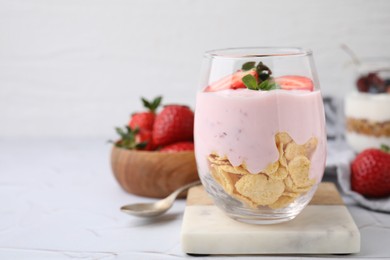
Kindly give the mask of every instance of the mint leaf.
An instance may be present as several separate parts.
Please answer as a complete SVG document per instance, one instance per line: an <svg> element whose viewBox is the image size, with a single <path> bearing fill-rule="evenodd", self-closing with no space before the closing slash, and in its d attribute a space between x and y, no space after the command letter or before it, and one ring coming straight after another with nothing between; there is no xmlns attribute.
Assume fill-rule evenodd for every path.
<svg viewBox="0 0 390 260"><path fill-rule="evenodd" d="M245 76L242 79L243 82L248 89L257 90L259 89L258 86L256 78L253 75L249 74Z"/></svg>
<svg viewBox="0 0 390 260"><path fill-rule="evenodd" d="M243 71L247 71L252 69L256 67L255 66L256 62L247 62L242 65L242 69Z"/></svg>
<svg viewBox="0 0 390 260"><path fill-rule="evenodd" d="M247 62L242 65L242 69L243 71L247 71L255 69L258 76L258 79L254 76L250 74L246 75L247 76L242 77L242 81L247 88L253 90L264 90L266 91L271 90L278 89L281 87L276 83L275 83L272 76L272 72L269 67L264 64L260 61L256 66L256 62L252 61L248 61L250 62Z"/></svg>
<svg viewBox="0 0 390 260"><path fill-rule="evenodd" d="M259 89L268 91L269 90L277 89L278 88L277 84L274 81L266 80L262 82L258 85L258 87Z"/></svg>
<svg viewBox="0 0 390 260"><path fill-rule="evenodd" d="M275 82L273 82L273 86L272 86L271 90L280 89L281 89L281 86Z"/></svg>

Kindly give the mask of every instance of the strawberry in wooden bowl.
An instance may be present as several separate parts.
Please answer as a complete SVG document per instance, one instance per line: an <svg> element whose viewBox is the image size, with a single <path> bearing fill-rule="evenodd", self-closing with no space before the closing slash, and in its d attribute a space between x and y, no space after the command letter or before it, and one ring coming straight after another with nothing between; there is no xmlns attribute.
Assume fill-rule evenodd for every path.
<svg viewBox="0 0 390 260"><path fill-rule="evenodd" d="M157 97L152 103L142 98L144 105L149 111L134 113L131 118L129 124L124 129L115 128L121 138L114 143L111 154L111 165L115 177L123 189L130 193L142 196L158 198L165 197L178 188L199 179L196 168L195 158L194 154L193 135L194 113L189 107L181 105L168 105L163 107L160 113L156 113L161 101L161 97Z"/></svg>

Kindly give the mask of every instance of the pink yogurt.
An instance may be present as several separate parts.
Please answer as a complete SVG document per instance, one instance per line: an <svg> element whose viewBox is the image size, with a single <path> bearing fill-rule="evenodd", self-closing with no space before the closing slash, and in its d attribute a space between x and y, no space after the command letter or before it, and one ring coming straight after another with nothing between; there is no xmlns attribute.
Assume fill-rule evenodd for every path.
<svg viewBox="0 0 390 260"><path fill-rule="evenodd" d="M195 116L195 152L200 175L208 172L207 156L214 152L222 156L226 155L233 166L237 166L245 162L249 172L257 173L266 168L269 163L278 160L278 151L276 147L274 137L277 132L286 132L299 144L305 144L312 136L318 139L317 147L311 159L310 177L320 181L324 171L326 155L326 143L325 122L322 98L319 91L308 92L310 91L289 90L255 91L247 89L240 89L236 90L226 90L214 92L198 92Z"/></svg>

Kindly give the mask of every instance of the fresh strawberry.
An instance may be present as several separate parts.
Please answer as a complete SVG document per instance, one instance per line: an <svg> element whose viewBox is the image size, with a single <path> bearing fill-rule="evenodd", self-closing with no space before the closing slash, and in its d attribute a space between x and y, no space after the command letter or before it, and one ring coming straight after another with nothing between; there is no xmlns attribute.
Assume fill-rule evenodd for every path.
<svg viewBox="0 0 390 260"><path fill-rule="evenodd" d="M138 128L151 131L153 129L153 125L155 118L155 114L152 112L142 112L138 113L134 113L131 118L129 125L132 128Z"/></svg>
<svg viewBox="0 0 390 260"><path fill-rule="evenodd" d="M148 130L152 131L155 118L155 112L161 103L162 97L157 97L151 102L143 98L142 97L142 101L144 105L144 107L148 109L150 111L135 113L133 114L129 123L130 128L134 129L136 128Z"/></svg>
<svg viewBox="0 0 390 260"><path fill-rule="evenodd" d="M207 92L211 92L223 90L227 89L231 89L246 88L246 87L242 80L243 77L249 74L257 78L257 74L256 70L252 69L247 71L240 70L231 75L226 76L208 86L204 91Z"/></svg>
<svg viewBox="0 0 390 260"><path fill-rule="evenodd" d="M193 151L194 149L194 143L192 142L179 142L177 143L171 144L164 147L159 151L164 152L172 152L189 151Z"/></svg>
<svg viewBox="0 0 390 260"><path fill-rule="evenodd" d="M153 128L153 143L157 146L163 146L174 143L184 141L193 141L193 136L194 114L188 106L176 105L171 105L163 107L163 109L156 117Z"/></svg>
<svg viewBox="0 0 390 260"><path fill-rule="evenodd" d="M390 158L389 147L383 145L383 150L377 149L369 149L365 150L357 156L351 165L351 186L353 190L365 196L372 197L384 197L390 195Z"/></svg>
<svg viewBox="0 0 390 260"><path fill-rule="evenodd" d="M293 75L289 75L287 76L283 76L275 78L275 82L279 85L281 89L290 90L304 90L313 91L314 87L313 81L309 78L302 76Z"/></svg>
<svg viewBox="0 0 390 260"><path fill-rule="evenodd" d="M140 129L138 133L137 135L136 133L135 139L136 143L144 143L147 145L142 149L145 150L149 150L147 151L154 150L154 146L152 138L152 131L145 129Z"/></svg>

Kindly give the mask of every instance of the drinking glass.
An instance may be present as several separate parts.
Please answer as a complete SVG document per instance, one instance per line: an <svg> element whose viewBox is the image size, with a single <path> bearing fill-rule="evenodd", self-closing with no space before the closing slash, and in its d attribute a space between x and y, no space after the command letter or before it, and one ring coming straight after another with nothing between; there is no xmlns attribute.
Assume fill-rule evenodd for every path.
<svg viewBox="0 0 390 260"><path fill-rule="evenodd" d="M345 96L345 117L346 127L345 132L346 140L350 147L357 153L359 153L366 149L373 148L379 148L383 145L390 146L390 58L380 58L361 59L358 64L355 64L355 76L354 78L355 88Z"/></svg>
<svg viewBox="0 0 390 260"><path fill-rule="evenodd" d="M200 85L196 99L195 122L195 152L199 176L206 190L213 199L216 206L223 210L229 217L242 222L257 224L269 224L287 221L297 216L311 200L323 176L326 157L326 138L324 109L318 80L311 51L300 48L284 48L261 47L257 48L241 48L214 50L205 53Z"/></svg>

